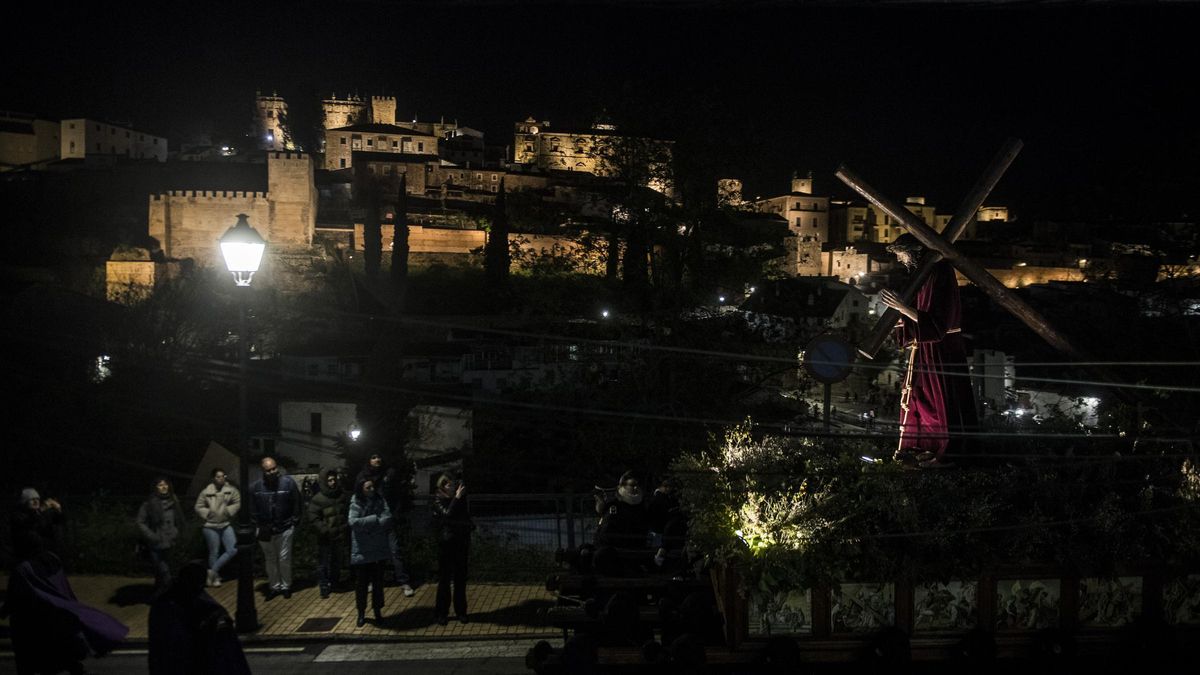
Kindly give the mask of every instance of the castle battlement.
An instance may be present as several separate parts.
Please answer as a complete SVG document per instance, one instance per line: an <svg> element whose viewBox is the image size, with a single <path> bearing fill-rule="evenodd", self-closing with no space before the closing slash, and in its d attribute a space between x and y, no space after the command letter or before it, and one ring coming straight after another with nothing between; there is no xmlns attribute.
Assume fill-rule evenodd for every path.
<svg viewBox="0 0 1200 675"><path fill-rule="evenodd" d="M194 190L174 190L149 196L151 202L161 201L165 198L189 198L215 200L243 201L247 199L265 199L268 193L257 191L216 191Z"/></svg>
<svg viewBox="0 0 1200 675"><path fill-rule="evenodd" d="M268 158L271 160L306 160L310 158L309 153L299 152L293 152L276 151L268 153Z"/></svg>

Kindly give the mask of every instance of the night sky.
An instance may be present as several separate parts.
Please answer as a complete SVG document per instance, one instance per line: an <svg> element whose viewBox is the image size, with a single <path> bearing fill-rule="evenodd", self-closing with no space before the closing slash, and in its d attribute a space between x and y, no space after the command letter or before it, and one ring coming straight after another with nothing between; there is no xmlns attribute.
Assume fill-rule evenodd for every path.
<svg viewBox="0 0 1200 675"><path fill-rule="evenodd" d="M300 4L255 3L8 9L9 16L29 27L22 38L3 45L5 68L0 107L60 117L83 116L124 121L178 143L199 130L234 135L246 127L255 89L278 90L292 108L293 120L314 119L318 97L331 93L395 94L401 116L454 119L487 132L491 144L511 143L512 123L531 114L558 127L586 126L601 110L643 109L646 128L671 138L677 125L732 147L724 174L744 178L749 196L782 192L793 169L814 170L820 192L845 195L831 174L842 160L893 196L923 194L949 213L1005 138L1015 134L1027 146L991 201L1008 204L1025 217L1154 219L1194 215L1200 141L1193 98L1200 43L1193 36L1200 7L1187 2L1156 6L1002 3L1002 8L954 4L919 8L863 3L846 9L818 3L622 2L596 3L342 2Z"/></svg>

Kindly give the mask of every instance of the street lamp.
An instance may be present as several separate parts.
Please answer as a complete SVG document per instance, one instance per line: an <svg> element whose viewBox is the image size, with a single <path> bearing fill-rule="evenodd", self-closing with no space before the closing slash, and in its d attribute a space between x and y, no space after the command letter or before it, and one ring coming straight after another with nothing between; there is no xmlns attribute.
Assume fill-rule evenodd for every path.
<svg viewBox="0 0 1200 675"><path fill-rule="evenodd" d="M357 423L352 423L349 428L348 435L351 441L358 441L361 435L361 429Z"/></svg>
<svg viewBox="0 0 1200 675"><path fill-rule="evenodd" d="M240 632L251 632L258 628L257 612L255 604L253 574L253 551L256 539L250 517L249 448L247 429L247 399L248 343L245 304L245 292L238 292L239 320L239 425L240 465L239 480L243 503L239 513L237 540L240 551L238 577L237 605L235 617L236 629ZM256 230L249 225L246 214L237 214L238 221L220 239L220 248L228 271L232 273L238 287L248 287L261 262L266 243Z"/></svg>

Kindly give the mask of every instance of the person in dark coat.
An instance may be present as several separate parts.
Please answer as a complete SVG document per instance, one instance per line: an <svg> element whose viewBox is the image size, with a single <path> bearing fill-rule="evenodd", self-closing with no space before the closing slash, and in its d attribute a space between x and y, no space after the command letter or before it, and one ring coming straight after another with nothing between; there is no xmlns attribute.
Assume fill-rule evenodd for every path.
<svg viewBox="0 0 1200 675"><path fill-rule="evenodd" d="M615 495L607 500L596 494L596 512L602 517L597 529L596 544L624 548L639 548L645 546L649 527L644 496L639 480L632 471L626 471L620 478Z"/></svg>
<svg viewBox="0 0 1200 675"><path fill-rule="evenodd" d="M447 625L451 595L451 585L453 582L453 601L457 618L464 624L468 622L466 592L466 582L470 537L474 527L466 498L466 488L462 481L454 479L443 473L436 482L437 490L432 503L433 531L438 541L438 574L439 582L436 596L435 617L439 625Z"/></svg>
<svg viewBox="0 0 1200 675"><path fill-rule="evenodd" d="M665 477L651 497L647 509L648 524L657 548L654 560L656 565L661 568L665 565L668 552L681 552L685 543L687 527L687 520L680 503L673 480Z"/></svg>
<svg viewBox="0 0 1200 675"><path fill-rule="evenodd" d="M382 621L381 611L384 604L383 579L383 564L390 560L391 552L388 535L392 525L392 516L386 501L379 493L373 480L365 479L356 485L354 496L350 503L348 521L351 533L351 566L355 569L356 583L355 596L357 612L357 625L361 628L365 623L367 588L371 586L373 614L376 621Z"/></svg>
<svg viewBox="0 0 1200 675"><path fill-rule="evenodd" d="M206 564L201 561L191 561L183 567L171 587L152 604L149 616L149 671L151 675L247 675L251 672L234 629L234 623L224 608L205 591L207 572Z"/></svg>
<svg viewBox="0 0 1200 675"><path fill-rule="evenodd" d="M143 543L155 570L155 591L161 593L171 584L171 574L169 560L170 552L177 540L184 525L184 513L179 501L166 477L157 477L153 483L153 491L139 509L136 520Z"/></svg>
<svg viewBox="0 0 1200 675"><path fill-rule="evenodd" d="M72 590L60 560L52 551L43 551L19 564L10 578L1 616L9 616L16 674L21 675L67 672L77 674L86 672L82 662L87 656L104 656L124 640L130 629L108 614L79 602Z"/></svg>
<svg viewBox="0 0 1200 675"><path fill-rule="evenodd" d="M405 597L412 597L415 592L410 583L410 578L403 562L396 527L401 523L399 518L402 494L401 481L394 467L386 467L380 454L374 453L360 472L356 480L356 484L366 479L371 479L380 493L387 502L393 516L393 526L388 540L391 550L391 562L394 572L395 581L400 587Z"/></svg>
<svg viewBox="0 0 1200 675"><path fill-rule="evenodd" d="M333 587L338 583L341 569L344 564L349 530L348 516L350 495L343 489L338 472L332 469L323 469L318 476L318 488L309 501L306 511L306 521L316 531L318 546L318 579L321 598L328 598Z"/></svg>
<svg viewBox="0 0 1200 675"><path fill-rule="evenodd" d="M923 468L935 468L947 465L955 454L961 455L964 445L962 433L976 430L978 426L974 397L968 374L966 346L961 333L962 312L955 268L945 259L935 265L932 272L919 291L913 305L908 304L896 293L886 288L880 292L880 301L901 313L898 340L908 351L908 363L901 400L900 439L895 456L898 462L917 464ZM905 233L887 247L906 268L915 269L925 249L913 235Z"/></svg>
<svg viewBox="0 0 1200 675"><path fill-rule="evenodd" d="M302 499L298 485L292 477L284 474L273 457L264 457L261 461L262 477L250 486L251 519L257 529L257 536L264 558L264 565L268 578L268 599L280 593L285 598L291 598L292 572L292 546L295 527L302 516Z"/></svg>
<svg viewBox="0 0 1200 675"><path fill-rule="evenodd" d="M55 499L49 498L43 500L37 490L28 486L21 491L18 507L10 516L10 532L15 564L31 558L46 550L60 554L59 535L63 522L62 506Z"/></svg>

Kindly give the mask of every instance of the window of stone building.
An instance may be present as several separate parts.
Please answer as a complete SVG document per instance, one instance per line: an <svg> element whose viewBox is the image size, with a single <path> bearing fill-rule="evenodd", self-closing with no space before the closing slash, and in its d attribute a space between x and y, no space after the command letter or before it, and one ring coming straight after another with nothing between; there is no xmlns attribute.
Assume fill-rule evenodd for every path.
<svg viewBox="0 0 1200 675"><path fill-rule="evenodd" d="M73 152L75 151L75 147L76 145L75 141L71 141L70 144L70 151Z"/></svg>
<svg viewBox="0 0 1200 675"><path fill-rule="evenodd" d="M159 141L158 137L153 140L153 144L156 145L158 145Z"/></svg>
<svg viewBox="0 0 1200 675"><path fill-rule="evenodd" d="M526 144L525 147L525 152L533 152L533 148L532 144Z"/></svg>
<svg viewBox="0 0 1200 675"><path fill-rule="evenodd" d="M382 166L382 171L383 175L391 175L391 166L386 164Z"/></svg>
<svg viewBox="0 0 1200 675"><path fill-rule="evenodd" d="M339 158L339 168L345 168L346 166L346 160L345 158L341 158L340 160Z"/></svg>
<svg viewBox="0 0 1200 675"><path fill-rule="evenodd" d="M73 123L69 123L69 129L75 129L75 124Z"/></svg>
<svg viewBox="0 0 1200 675"><path fill-rule="evenodd" d="M796 223L795 223L797 227L801 227L802 225L802 220L801 216L796 218Z"/></svg>
<svg viewBox="0 0 1200 675"><path fill-rule="evenodd" d="M491 193L492 192L498 192L498 186L494 185L492 186L490 186Z"/></svg>
<svg viewBox="0 0 1200 675"><path fill-rule="evenodd" d="M347 144L347 138L343 136L339 138L340 144L340 145L344 145L343 146Z"/></svg>
<svg viewBox="0 0 1200 675"><path fill-rule="evenodd" d="M393 149L397 149L399 146L399 142L396 140L391 140L391 145Z"/></svg>
<svg viewBox="0 0 1200 675"><path fill-rule="evenodd" d="M267 113L267 117L270 118L274 118L274 111L272 110L268 110Z"/></svg>
<svg viewBox="0 0 1200 675"><path fill-rule="evenodd" d="M814 217L812 220L812 226L815 228L819 227L818 226L817 218Z"/></svg>
<svg viewBox="0 0 1200 675"><path fill-rule="evenodd" d="M418 152L423 152L424 150L424 143L422 142L418 142L417 147L418 145Z"/></svg>
<svg viewBox="0 0 1200 675"><path fill-rule="evenodd" d="M475 175L475 179L478 183L482 181L482 174L480 173L476 173Z"/></svg>
<svg viewBox="0 0 1200 675"><path fill-rule="evenodd" d="M498 175L496 174L491 174L491 181L493 182L497 182L498 180Z"/></svg>

